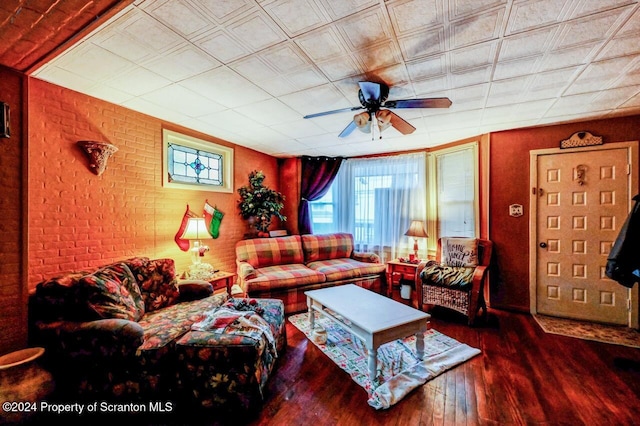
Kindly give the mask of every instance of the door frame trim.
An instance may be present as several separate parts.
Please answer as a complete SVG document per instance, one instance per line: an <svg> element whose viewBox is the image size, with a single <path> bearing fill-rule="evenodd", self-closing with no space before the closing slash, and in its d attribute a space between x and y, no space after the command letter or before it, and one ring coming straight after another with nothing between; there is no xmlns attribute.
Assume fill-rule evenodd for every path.
<svg viewBox="0 0 640 426"><path fill-rule="evenodd" d="M538 195L534 188L538 188L538 169L537 165L539 156L547 155L617 149L627 149L630 167L628 191L628 209L629 213L633 206L632 197L636 195L639 189L638 145L638 141L630 141L628 142L617 142L594 146L564 149L556 148L539 149L530 151L530 184L529 233L529 283L530 313L533 315L537 314L537 248L538 244L537 231L537 205ZM631 303L628 326L636 329L640 327L639 302L639 284L628 290Z"/></svg>

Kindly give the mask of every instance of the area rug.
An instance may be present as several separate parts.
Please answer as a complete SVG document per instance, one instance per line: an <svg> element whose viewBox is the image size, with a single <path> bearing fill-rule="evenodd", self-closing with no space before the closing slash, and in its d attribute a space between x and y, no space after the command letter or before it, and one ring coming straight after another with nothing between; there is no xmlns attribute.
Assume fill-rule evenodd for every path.
<svg viewBox="0 0 640 426"><path fill-rule="evenodd" d="M469 346L432 329L425 332L425 341L424 360L420 362L415 355L415 335L383 345L378 349L377 357L378 381L372 386L368 373L367 350L362 341L329 319L320 315L316 315L316 322L327 330L327 344L318 344L309 339L342 369L348 373L355 382L366 390L369 396L368 404L377 409L386 409L397 403L411 391L431 379L479 354L480 350ZM309 338L310 337L308 317L307 313L290 316L289 321Z"/></svg>
<svg viewBox="0 0 640 426"><path fill-rule="evenodd" d="M541 315L534 315L534 318L545 332L548 333L612 344L640 348L640 332L634 329L628 327L600 324Z"/></svg>

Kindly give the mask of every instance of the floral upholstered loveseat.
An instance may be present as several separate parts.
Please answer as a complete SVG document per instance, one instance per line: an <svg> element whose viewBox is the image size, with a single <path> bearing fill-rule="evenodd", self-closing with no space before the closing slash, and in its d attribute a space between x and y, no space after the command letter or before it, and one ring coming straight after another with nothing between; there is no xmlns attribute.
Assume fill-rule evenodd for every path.
<svg viewBox="0 0 640 426"><path fill-rule="evenodd" d="M270 238L258 238L239 241L236 245L236 257L238 284L252 297L276 298L283 301L286 313L299 312L307 309L305 291L348 283L352 283L373 291L380 292L385 281L385 265L375 253L355 252L353 236L347 232L317 235L298 235Z"/></svg>
<svg viewBox="0 0 640 426"><path fill-rule="evenodd" d="M56 379L56 389L63 395L92 398L100 397L127 400L161 398L208 407L259 408L267 380L273 370L278 352L286 347L283 303L278 300L263 300L229 299L226 293L214 295L211 285L204 281L178 283L173 260L137 257L91 270L68 273L40 282L29 298L30 344L45 347L47 365ZM232 320L255 317L258 310L260 323L265 325L260 338L237 331ZM211 321L221 311L226 312L226 321Z"/></svg>

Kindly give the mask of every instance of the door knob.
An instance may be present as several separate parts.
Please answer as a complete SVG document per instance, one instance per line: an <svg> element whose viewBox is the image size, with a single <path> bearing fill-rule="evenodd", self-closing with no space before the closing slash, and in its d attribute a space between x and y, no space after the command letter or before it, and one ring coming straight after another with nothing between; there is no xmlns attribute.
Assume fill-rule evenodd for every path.
<svg viewBox="0 0 640 426"><path fill-rule="evenodd" d="M538 245L542 248L546 248L547 246L548 245L544 242L542 242Z"/></svg>

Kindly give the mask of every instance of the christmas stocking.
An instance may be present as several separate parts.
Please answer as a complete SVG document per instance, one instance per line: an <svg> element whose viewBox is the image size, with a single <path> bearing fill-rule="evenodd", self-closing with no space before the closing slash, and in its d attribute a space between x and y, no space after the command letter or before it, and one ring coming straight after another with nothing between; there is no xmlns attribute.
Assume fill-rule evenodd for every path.
<svg viewBox="0 0 640 426"><path fill-rule="evenodd" d="M198 216L189 210L189 206L187 205L185 213L184 213L180 227L174 238L175 241L179 247L183 251L188 251L190 246L189 240L183 239L181 237L186 229L187 223L189 218L194 218Z"/></svg>
<svg viewBox="0 0 640 426"><path fill-rule="evenodd" d="M215 207L211 206L206 199L204 209L204 213L205 221L208 225L209 232L214 239L219 237L219 230L222 218L223 218L224 214Z"/></svg>

